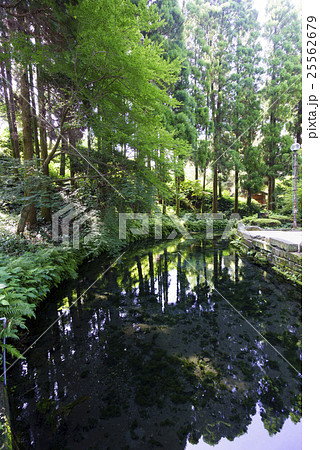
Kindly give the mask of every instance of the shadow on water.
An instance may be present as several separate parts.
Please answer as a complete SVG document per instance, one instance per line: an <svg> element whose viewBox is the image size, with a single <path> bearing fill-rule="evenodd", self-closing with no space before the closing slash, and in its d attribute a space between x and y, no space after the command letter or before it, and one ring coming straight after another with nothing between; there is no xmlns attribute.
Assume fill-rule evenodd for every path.
<svg viewBox="0 0 320 450"><path fill-rule="evenodd" d="M22 341L20 351L29 346L54 320L59 319L28 353L26 359L14 366L9 374L14 433L20 449L110 449L159 448L174 449L197 448L197 442L203 442L219 448L225 437L230 441L247 433L258 408L264 429L272 436L279 434L287 420L297 424L301 417L301 380L295 369L301 372L301 299L300 292L243 259L218 240L217 241L170 242L148 249L137 248L129 253L80 299L70 306L109 265L103 257L83 267L78 281L62 284L39 309L37 319L29 322L29 333ZM230 306L228 301L247 318L253 328ZM268 449L273 450L271 437ZM275 349L291 363L286 362ZM224 300L214 288L229 301ZM267 343L259 333L267 338Z"/></svg>

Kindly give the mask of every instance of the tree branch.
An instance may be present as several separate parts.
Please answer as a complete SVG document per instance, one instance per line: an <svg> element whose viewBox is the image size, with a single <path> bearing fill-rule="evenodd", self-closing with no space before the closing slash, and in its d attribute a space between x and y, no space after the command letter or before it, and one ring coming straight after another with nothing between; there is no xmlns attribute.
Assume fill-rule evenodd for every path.
<svg viewBox="0 0 320 450"><path fill-rule="evenodd" d="M60 128L60 132L58 136L57 140L53 148L43 163L42 166L44 168L48 166L50 162L53 158L57 150L59 145L62 138L62 133L61 135L62 128L64 124L66 117L67 114L69 110L69 107L67 107L64 112L61 121Z"/></svg>

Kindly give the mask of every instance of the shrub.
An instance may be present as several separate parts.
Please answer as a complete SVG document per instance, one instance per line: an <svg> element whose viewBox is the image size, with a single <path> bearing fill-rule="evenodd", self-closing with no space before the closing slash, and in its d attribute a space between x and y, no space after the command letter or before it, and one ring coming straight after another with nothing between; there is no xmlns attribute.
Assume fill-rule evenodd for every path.
<svg viewBox="0 0 320 450"><path fill-rule="evenodd" d="M262 207L263 206L253 199L249 208L245 200L239 199L238 206L238 212L241 217L245 217L261 211ZM222 212L226 214L228 218L234 210L234 198L229 196L231 195L225 190L222 197L218 199L218 212ZM205 204L206 211L211 211L212 203L212 192L206 196Z"/></svg>
<svg viewBox="0 0 320 450"><path fill-rule="evenodd" d="M258 201L252 200L251 205L249 208L246 202L240 199L239 201L238 210L239 213L241 217L245 217L251 215L253 214L251 213L256 213L256 214L261 211L262 207L262 205L257 202Z"/></svg>
<svg viewBox="0 0 320 450"><path fill-rule="evenodd" d="M271 213L270 217L268 218L280 221L282 224L291 223L293 221L293 217L288 215L283 215L275 213Z"/></svg>
<svg viewBox="0 0 320 450"><path fill-rule="evenodd" d="M255 225L264 228L274 228L281 227L281 222L278 220L271 218L256 218L248 217L244 219L244 223L252 225Z"/></svg>

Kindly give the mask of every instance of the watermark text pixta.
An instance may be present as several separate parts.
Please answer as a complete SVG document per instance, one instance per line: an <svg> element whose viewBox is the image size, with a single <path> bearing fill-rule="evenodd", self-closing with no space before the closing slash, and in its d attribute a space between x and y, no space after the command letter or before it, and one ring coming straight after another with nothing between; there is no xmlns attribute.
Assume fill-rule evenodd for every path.
<svg viewBox="0 0 320 450"><path fill-rule="evenodd" d="M164 215L159 213L151 216L149 213L119 213L119 239L124 240L128 239L128 232L134 235L149 235L154 227L154 239L157 240L165 239L170 240L176 238L179 231L184 239L193 240L195 236L189 232L187 228L187 223L191 216L195 217L204 221L205 223L205 237L208 239L212 239L214 235L214 231L217 227L214 226L214 221L225 219L222 213L208 213L186 214L180 218L177 215L173 214ZM233 213L227 222L221 237L222 239L226 239L229 237L231 229L236 221L240 221L242 217L237 213ZM163 230L163 223L165 218L169 218L173 229L168 235L164 235ZM131 222L135 220L135 224Z"/></svg>

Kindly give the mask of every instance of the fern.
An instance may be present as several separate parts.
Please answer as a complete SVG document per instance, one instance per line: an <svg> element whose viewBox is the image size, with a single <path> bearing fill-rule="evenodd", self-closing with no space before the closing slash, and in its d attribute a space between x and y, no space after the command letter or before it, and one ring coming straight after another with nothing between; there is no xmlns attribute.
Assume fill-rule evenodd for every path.
<svg viewBox="0 0 320 450"><path fill-rule="evenodd" d="M12 357L21 359L25 359L25 357L13 346L9 344L8 344L3 345L2 343L2 348L4 347L6 350Z"/></svg>

